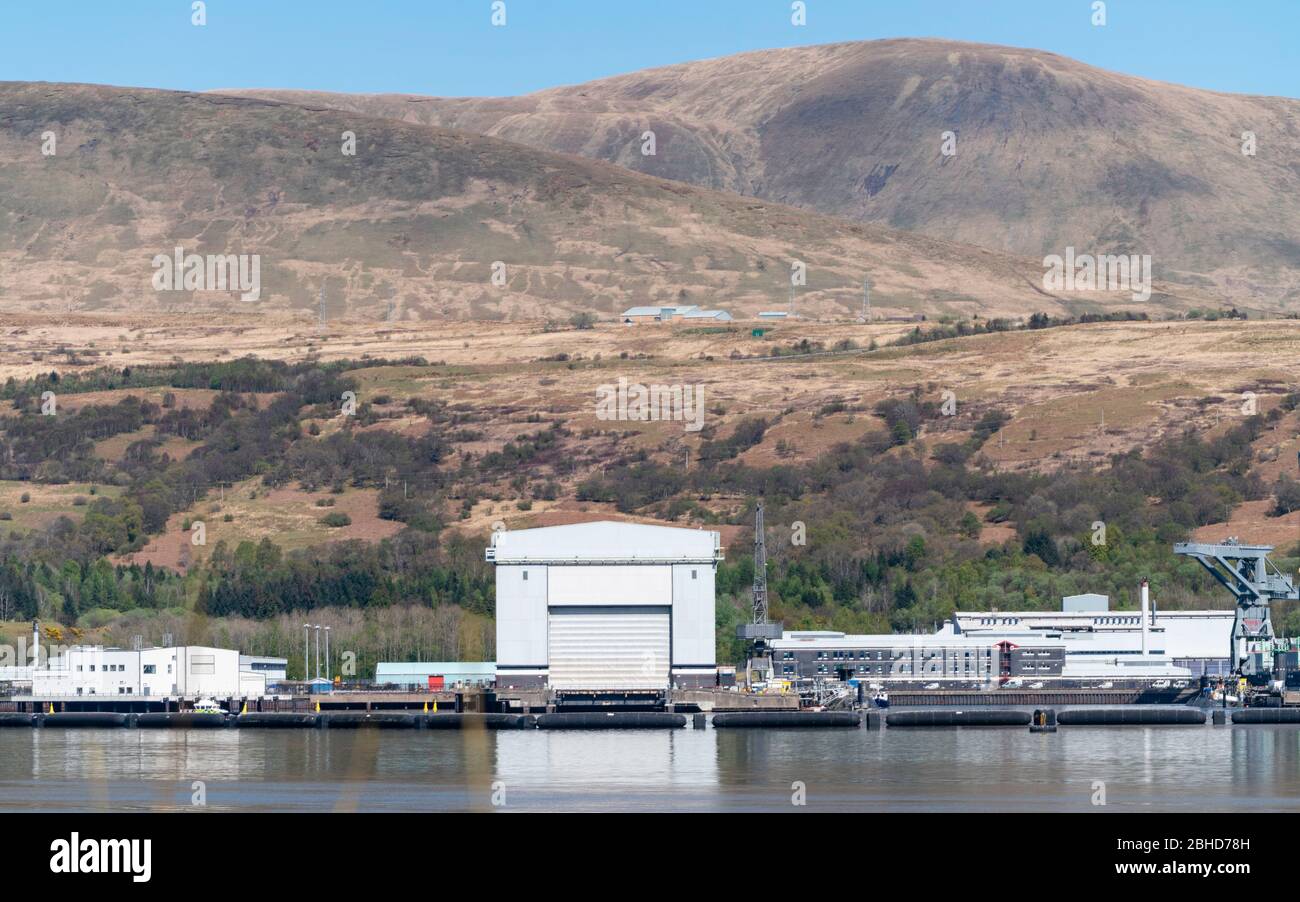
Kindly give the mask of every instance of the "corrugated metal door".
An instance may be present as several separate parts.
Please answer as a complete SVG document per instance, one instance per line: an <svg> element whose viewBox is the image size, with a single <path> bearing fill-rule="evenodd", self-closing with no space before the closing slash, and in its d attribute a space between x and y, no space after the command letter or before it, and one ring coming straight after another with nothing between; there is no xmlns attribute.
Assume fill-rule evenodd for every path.
<svg viewBox="0 0 1300 902"><path fill-rule="evenodd" d="M670 659L670 616L668 607L574 607L551 607L549 615L549 679L551 688L561 690L605 690L662 689L668 686Z"/></svg>

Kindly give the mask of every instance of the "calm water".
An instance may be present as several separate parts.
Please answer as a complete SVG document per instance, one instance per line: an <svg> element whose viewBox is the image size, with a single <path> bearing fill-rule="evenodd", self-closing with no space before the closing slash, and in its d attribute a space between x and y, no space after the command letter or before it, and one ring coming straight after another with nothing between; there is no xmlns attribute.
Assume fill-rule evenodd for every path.
<svg viewBox="0 0 1300 902"><path fill-rule="evenodd" d="M261 730L0 730L0 810L175 809L190 807L192 781L204 781L209 809L285 811L409 811L492 810L493 783L504 788L505 810L791 810L792 782L804 783L810 810L1092 810L1093 781L1104 781L1108 810L1300 810L1300 728L1292 726L1208 727L1062 728L1057 734L1033 735L1022 729L905 730L703 730L592 732L508 731L504 732Z"/></svg>

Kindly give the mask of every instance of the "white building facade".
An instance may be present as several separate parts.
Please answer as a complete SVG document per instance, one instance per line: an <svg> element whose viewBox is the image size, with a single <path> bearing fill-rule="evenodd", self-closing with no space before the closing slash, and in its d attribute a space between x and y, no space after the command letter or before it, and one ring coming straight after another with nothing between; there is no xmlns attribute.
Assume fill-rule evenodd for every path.
<svg viewBox="0 0 1300 902"><path fill-rule="evenodd" d="M239 652L232 650L193 646L146 648L134 650L75 645L49 661L48 666L32 670L32 696L36 698L123 697L169 698L228 697L252 698L264 696L266 689L266 679L263 673L241 669Z"/></svg>
<svg viewBox="0 0 1300 902"><path fill-rule="evenodd" d="M1071 602L1080 596L1063 599L1063 611L956 612L940 632L968 636L1014 631L1059 635L1066 645L1068 655L1078 668L1089 668L1090 663L1142 656L1143 627L1141 611L1111 611L1106 596L1091 596L1100 601L1085 608ZM1227 674L1231 668L1229 656L1230 640L1235 614L1234 610L1158 610L1153 606L1148 613L1146 626L1147 658L1167 659L1170 665L1188 670L1192 676Z"/></svg>
<svg viewBox="0 0 1300 902"><path fill-rule="evenodd" d="M718 532L606 521L494 533L486 558L496 569L497 689L542 689L576 692L641 692L714 685L716 681L715 634L715 572L723 556Z"/></svg>

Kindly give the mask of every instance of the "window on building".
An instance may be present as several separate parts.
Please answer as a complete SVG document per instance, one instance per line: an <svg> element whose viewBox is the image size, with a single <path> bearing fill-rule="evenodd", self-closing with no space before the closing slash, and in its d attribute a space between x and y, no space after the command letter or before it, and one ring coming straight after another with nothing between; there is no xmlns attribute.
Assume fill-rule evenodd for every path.
<svg viewBox="0 0 1300 902"><path fill-rule="evenodd" d="M150 664L143 666L143 673L147 675L152 675L156 674L156 665Z"/></svg>
<svg viewBox="0 0 1300 902"><path fill-rule="evenodd" d="M698 576L697 570L692 569L694 570L691 571L691 576L692 580L698 579L697 578L697 574Z"/></svg>
<svg viewBox="0 0 1300 902"><path fill-rule="evenodd" d="M522 571L522 577L523 581L527 581L528 579L528 571L524 570L526 571Z"/></svg>

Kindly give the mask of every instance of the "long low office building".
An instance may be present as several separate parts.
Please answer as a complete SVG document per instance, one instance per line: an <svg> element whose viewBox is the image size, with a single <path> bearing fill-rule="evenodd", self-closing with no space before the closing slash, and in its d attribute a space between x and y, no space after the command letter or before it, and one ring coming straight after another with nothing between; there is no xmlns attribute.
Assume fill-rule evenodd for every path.
<svg viewBox="0 0 1300 902"><path fill-rule="evenodd" d="M376 665L374 684L377 688L390 687L409 690L438 690L469 686L493 686L496 680L496 662L381 662Z"/></svg>
<svg viewBox="0 0 1300 902"><path fill-rule="evenodd" d="M266 672L241 669L239 651L197 646L180 646L133 649L106 648L102 646L74 646L49 659L46 666L30 669L31 697L37 699L135 696L157 698L196 698L208 696L216 698L256 698L266 694Z"/></svg>
<svg viewBox="0 0 1300 902"><path fill-rule="evenodd" d="M977 682L1000 677L1060 677L1065 665L1065 644L1057 638L1020 635L1021 644L1007 638L963 637L939 634L923 635L851 635L834 631L792 631L771 642L774 671L779 678L790 680L804 678L882 680L886 679L917 680L944 679Z"/></svg>

